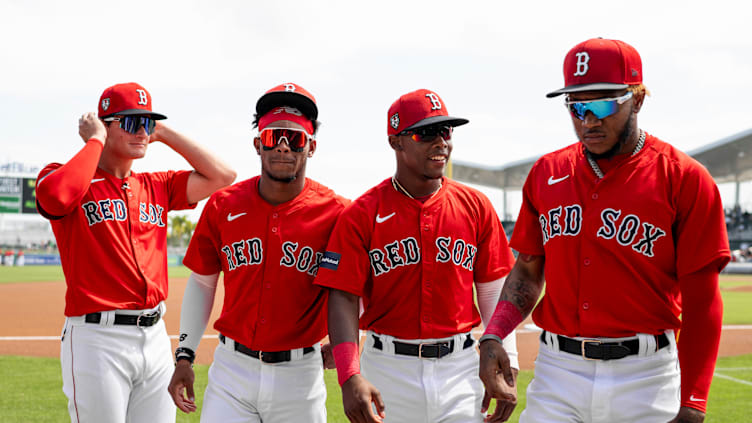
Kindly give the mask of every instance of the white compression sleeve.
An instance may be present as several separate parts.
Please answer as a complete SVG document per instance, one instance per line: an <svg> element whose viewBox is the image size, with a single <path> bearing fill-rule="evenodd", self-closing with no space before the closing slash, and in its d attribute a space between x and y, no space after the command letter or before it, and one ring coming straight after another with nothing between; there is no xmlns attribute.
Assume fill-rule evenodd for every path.
<svg viewBox="0 0 752 423"><path fill-rule="evenodd" d="M189 348L195 352L203 335L209 320L214 300L219 274L206 275L202 275L195 273L190 274L185 291L181 309L179 347Z"/></svg>
<svg viewBox="0 0 752 423"><path fill-rule="evenodd" d="M481 315L482 323L486 326L494 312L499 299L504 282L504 278L487 283L475 283L478 307ZM502 344L509 358L511 367L519 369L519 364L516 337L516 331L512 331L509 335L502 340Z"/></svg>

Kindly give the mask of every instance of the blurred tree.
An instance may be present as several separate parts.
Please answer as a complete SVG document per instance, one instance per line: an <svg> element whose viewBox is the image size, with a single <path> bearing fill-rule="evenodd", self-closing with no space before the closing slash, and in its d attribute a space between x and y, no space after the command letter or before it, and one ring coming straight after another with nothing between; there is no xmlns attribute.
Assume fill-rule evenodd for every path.
<svg viewBox="0 0 752 423"><path fill-rule="evenodd" d="M174 215L168 217L168 232L167 243L169 246L182 247L187 247L196 225L195 223L189 220L187 216L181 215Z"/></svg>

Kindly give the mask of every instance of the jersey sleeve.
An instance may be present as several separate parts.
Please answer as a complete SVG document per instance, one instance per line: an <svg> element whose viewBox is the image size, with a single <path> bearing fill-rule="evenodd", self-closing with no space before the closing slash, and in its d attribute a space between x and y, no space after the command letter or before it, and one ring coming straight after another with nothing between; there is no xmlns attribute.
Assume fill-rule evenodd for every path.
<svg viewBox="0 0 752 423"><path fill-rule="evenodd" d="M719 191L709 172L702 166L687 157L687 166L679 181L680 186L678 191L677 206L677 217L674 229L675 236L677 265L677 276L681 277L695 272L715 262L718 271L722 270L730 259L730 252L724 212Z"/></svg>
<svg viewBox="0 0 752 423"><path fill-rule="evenodd" d="M197 203L190 204L187 199L187 185L189 177L193 172L191 171L183 170L181 171L172 171L168 172L169 178L168 177L169 206L169 210L174 210L191 209L195 208Z"/></svg>
<svg viewBox="0 0 752 423"><path fill-rule="evenodd" d="M492 204L488 198L479 192L481 202L480 205L481 221L478 230L478 249L476 261L474 268L474 281L477 283L492 282L501 278L508 274L514 264L514 257L508 245L506 236L500 221Z"/></svg>
<svg viewBox="0 0 752 423"><path fill-rule="evenodd" d="M325 254L322 260L314 284L322 286L337 289L359 296L363 295L364 289L370 270L368 247L370 239L367 232L369 227L363 211L356 203L352 203L341 214L330 237Z"/></svg>
<svg viewBox="0 0 752 423"><path fill-rule="evenodd" d="M545 254L541 229L539 222L539 213L534 204L534 192L532 187L538 165L537 162L531 170L524 184L522 193L523 195L521 208L516 222L511 240L511 247L523 254L528 254L537 256L541 256Z"/></svg>
<svg viewBox="0 0 752 423"><path fill-rule="evenodd" d="M184 258L183 264L194 272L203 275L207 275L218 273L223 270L220 255L220 248L219 231L216 224L218 215L216 198L212 196L205 206L195 229Z"/></svg>
<svg viewBox="0 0 752 423"><path fill-rule="evenodd" d="M38 212L49 219L64 216L71 212L84 196L89 188L92 178L96 171L103 146L101 142L94 140L90 140L85 145L73 158L64 165L55 163L47 166L40 172L36 182L36 195Z"/></svg>

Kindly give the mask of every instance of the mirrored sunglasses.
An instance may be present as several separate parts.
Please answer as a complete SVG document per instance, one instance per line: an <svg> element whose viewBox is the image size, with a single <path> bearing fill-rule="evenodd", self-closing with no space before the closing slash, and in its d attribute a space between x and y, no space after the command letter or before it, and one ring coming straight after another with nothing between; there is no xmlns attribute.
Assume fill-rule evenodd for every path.
<svg viewBox="0 0 752 423"><path fill-rule="evenodd" d="M433 127L420 128L413 130L406 130L401 132L400 135L410 136L413 141L420 142L430 142L441 136L446 141L452 140L451 139L453 128L449 126L431 126Z"/></svg>
<svg viewBox="0 0 752 423"><path fill-rule="evenodd" d="M156 125L156 121L150 117L134 115L132 116L121 116L111 117L103 119L106 122L110 122L114 121L119 122L120 128L131 134L136 134L142 126L144 128L147 135L151 135L154 131Z"/></svg>
<svg viewBox="0 0 752 423"><path fill-rule="evenodd" d="M282 140L286 141L290 149L295 152L301 152L304 150L307 143L312 138L308 133L301 129L293 128L276 128L266 127L259 133L259 137L264 150L270 150L276 147Z"/></svg>
<svg viewBox="0 0 752 423"><path fill-rule="evenodd" d="M582 101L570 101L569 99L565 100L565 105L575 117L581 120L585 120L585 116L588 111L592 112L595 117L602 119L611 115L618 111L618 106L628 100L633 96L633 92L627 92L626 94L620 97L602 99L598 99Z"/></svg>

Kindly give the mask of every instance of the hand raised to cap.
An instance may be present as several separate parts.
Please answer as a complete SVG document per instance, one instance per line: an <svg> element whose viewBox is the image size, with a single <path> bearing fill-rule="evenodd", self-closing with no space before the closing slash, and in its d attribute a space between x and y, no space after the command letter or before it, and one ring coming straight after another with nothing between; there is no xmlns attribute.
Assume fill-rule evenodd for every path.
<svg viewBox="0 0 752 423"><path fill-rule="evenodd" d="M92 137L100 141L103 145L106 143L107 131L102 121L98 118L96 113L92 112L89 112L84 114L80 117L78 126L79 128L79 134L85 143L89 141Z"/></svg>

